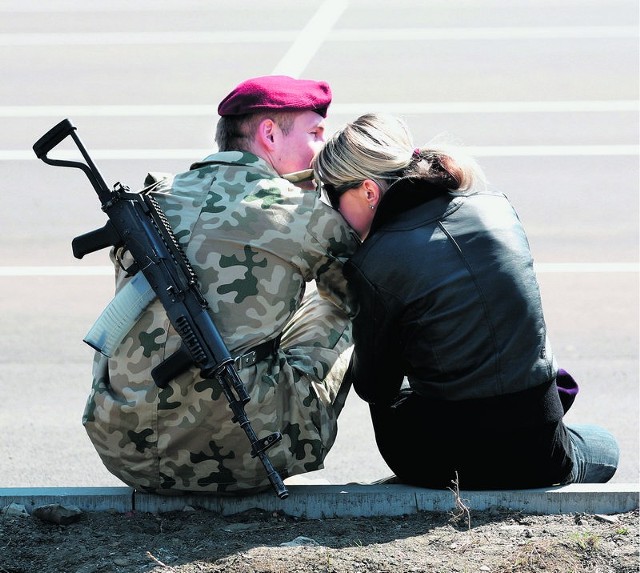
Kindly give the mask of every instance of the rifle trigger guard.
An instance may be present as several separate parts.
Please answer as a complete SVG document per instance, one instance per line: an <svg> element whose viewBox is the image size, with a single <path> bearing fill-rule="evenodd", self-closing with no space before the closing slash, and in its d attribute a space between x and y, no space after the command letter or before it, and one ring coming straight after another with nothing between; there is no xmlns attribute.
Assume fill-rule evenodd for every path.
<svg viewBox="0 0 640 573"><path fill-rule="evenodd" d="M120 267L126 274L129 277L134 275L140 270L138 264L134 261L129 267L125 266L124 255L127 251L124 247L120 247L115 250L115 254L114 254L116 261Z"/></svg>

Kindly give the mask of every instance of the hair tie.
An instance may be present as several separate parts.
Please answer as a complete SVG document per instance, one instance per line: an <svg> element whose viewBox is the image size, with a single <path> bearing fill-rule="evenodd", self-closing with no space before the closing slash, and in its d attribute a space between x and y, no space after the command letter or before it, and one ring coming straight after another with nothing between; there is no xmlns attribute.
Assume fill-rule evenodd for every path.
<svg viewBox="0 0 640 573"><path fill-rule="evenodd" d="M419 148L415 148L412 155L414 159L421 159L421 151Z"/></svg>

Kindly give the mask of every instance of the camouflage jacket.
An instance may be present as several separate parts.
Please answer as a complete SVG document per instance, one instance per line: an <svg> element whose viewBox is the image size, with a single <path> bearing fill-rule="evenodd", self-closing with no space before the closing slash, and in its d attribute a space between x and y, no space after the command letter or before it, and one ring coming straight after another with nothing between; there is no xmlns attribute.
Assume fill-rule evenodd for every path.
<svg viewBox="0 0 640 573"><path fill-rule="evenodd" d="M341 266L357 247L358 240L339 214L321 201L318 191L304 191L278 176L267 163L250 153L222 152L210 156L189 171L166 179L153 190L198 276L216 325L233 356L285 333L281 347L273 357L239 372L252 399L244 408L258 436L281 430L284 440L268 452L274 464L283 476L319 469L335 438L337 413L332 410L346 362L339 357L350 348L349 302ZM178 377L165 389L156 388L149 371L177 349L181 340L172 328L158 299L152 302L109 359L97 353L94 362L94 380L82 422L108 470L135 488L171 493L175 491L247 491L269 485L259 461L250 456L250 444L241 428L231 421L231 411L216 381L202 379L195 367ZM311 332L292 334L290 344L285 341L295 313L300 309L306 284L314 280L329 315L322 310ZM129 280L117 264L117 290Z"/></svg>

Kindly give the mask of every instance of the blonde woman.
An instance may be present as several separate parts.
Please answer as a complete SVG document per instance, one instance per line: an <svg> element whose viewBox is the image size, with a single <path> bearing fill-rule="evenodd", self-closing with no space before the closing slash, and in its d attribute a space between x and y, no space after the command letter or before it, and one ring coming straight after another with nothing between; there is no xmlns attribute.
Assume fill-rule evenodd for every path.
<svg viewBox="0 0 640 573"><path fill-rule="evenodd" d="M578 390L570 374L558 369L548 340L539 291L527 238L515 211L505 196L489 188L478 165L458 150L429 146L415 149L408 127L398 118L367 113L335 134L312 162L329 199L364 241L345 267L349 287L360 307L354 321L354 351L347 376L360 397L369 403L378 448L399 481L427 487L446 488L457 476L461 487L469 489L526 488L573 482L606 482L613 476L619 460L616 439L604 429L592 425L566 426L562 419Z"/></svg>

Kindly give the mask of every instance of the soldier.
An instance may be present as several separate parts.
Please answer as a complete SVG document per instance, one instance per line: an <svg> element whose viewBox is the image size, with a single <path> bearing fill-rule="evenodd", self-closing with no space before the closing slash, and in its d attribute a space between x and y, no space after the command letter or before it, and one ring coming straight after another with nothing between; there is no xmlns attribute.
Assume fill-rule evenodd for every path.
<svg viewBox="0 0 640 573"><path fill-rule="evenodd" d="M324 140L324 120L332 98L328 83L280 76L264 76L242 82L220 104L216 140L220 151L191 166L189 171L157 180L153 191L193 265L213 314L213 319L231 353L251 399L244 409L258 437L278 431L284 436L268 453L282 478L320 469L337 435L337 419L349 389L342 384L351 348L349 309L342 266L360 242L339 214L324 202L312 181L296 186L281 175L307 169ZM202 378L195 367L176 377L164 390L155 386L150 371L180 346L180 337L170 325L160 301L152 301L109 358L96 352L93 384L83 418L85 429L108 470L133 488L167 494L186 492L248 493L270 487L259 458L251 457L249 439L235 422L217 381ZM113 252L118 292L131 279L126 276L127 253Z"/></svg>

